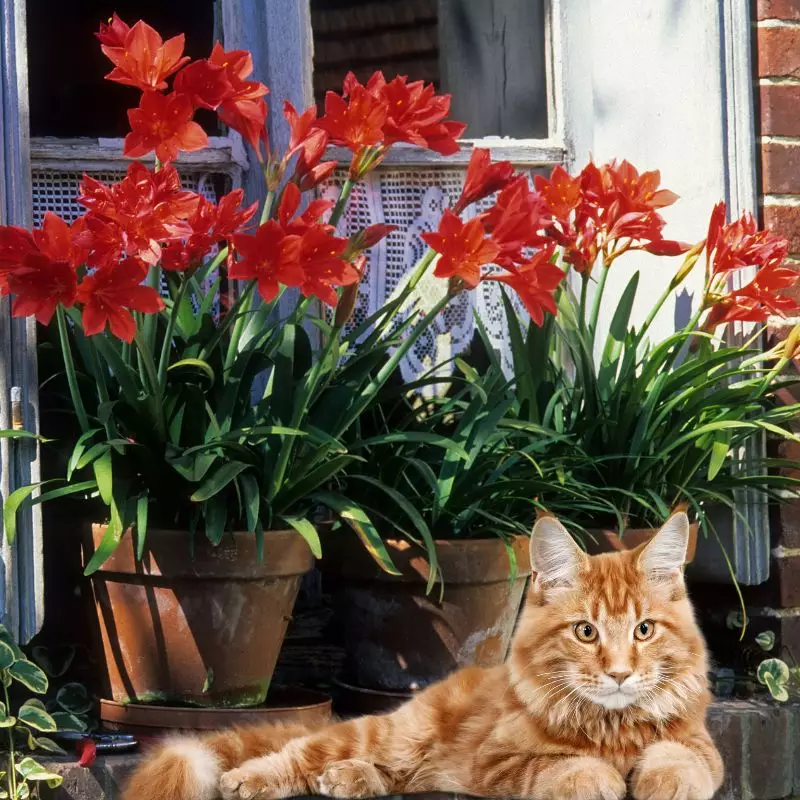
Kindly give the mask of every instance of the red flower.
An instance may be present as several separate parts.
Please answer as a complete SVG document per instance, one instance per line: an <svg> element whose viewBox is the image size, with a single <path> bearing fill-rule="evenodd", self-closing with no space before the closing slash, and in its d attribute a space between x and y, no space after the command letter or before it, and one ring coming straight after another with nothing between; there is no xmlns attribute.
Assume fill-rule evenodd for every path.
<svg viewBox="0 0 800 800"><path fill-rule="evenodd" d="M254 235L240 234L232 236L232 242L236 252L242 259L230 264L228 274L231 279L257 280L259 293L266 302L270 302L277 297L281 284L288 286L298 286L305 280L297 258L297 252L299 245L299 236L288 236L278 222L271 220L258 228Z"/></svg>
<svg viewBox="0 0 800 800"><path fill-rule="evenodd" d="M545 240L544 230L551 224L548 209L540 194L531 191L527 177L520 175L510 183L499 193L495 205L480 217L485 228L491 235L492 239L499 248L496 263L504 266L525 260L522 250L540 246Z"/></svg>
<svg viewBox="0 0 800 800"><path fill-rule="evenodd" d="M314 188L334 171L337 165L335 161L320 163L329 142L329 138L326 132L316 127L317 115L316 106L311 106L300 115L289 101L284 102L284 114L290 127L290 138L287 159L296 153L298 157L295 167L294 177L302 191L308 191Z"/></svg>
<svg viewBox="0 0 800 800"><path fill-rule="evenodd" d="M451 155L459 151L457 140L465 131L467 125L453 121L445 121L450 109L451 95L436 95L432 83L426 86L422 80L408 83L406 76L398 76L381 88L381 94L386 103L388 115L385 128L387 145L398 141L407 142L446 155Z"/></svg>
<svg viewBox="0 0 800 800"><path fill-rule="evenodd" d="M247 80L253 71L252 55L246 51L226 51L218 41L214 47L208 62L224 69L232 90L225 98L217 109L219 117L222 122L240 133L256 152L259 161L263 161L259 143L267 141L266 123L267 106L263 98L269 91L268 87L260 82Z"/></svg>
<svg viewBox="0 0 800 800"><path fill-rule="evenodd" d="M27 256L37 252L36 244L30 232L15 226L0 226L0 296L8 293L7 280L9 273L23 264Z"/></svg>
<svg viewBox="0 0 800 800"><path fill-rule="evenodd" d="M389 224L379 223L367 227L350 237L349 252L359 252L370 248L377 244L391 233L396 230L398 226Z"/></svg>
<svg viewBox="0 0 800 800"><path fill-rule="evenodd" d="M126 37L131 27L124 23L115 12L106 24L101 23L99 31L94 35L102 44L117 48L124 47Z"/></svg>
<svg viewBox="0 0 800 800"><path fill-rule="evenodd" d="M153 90L163 90L167 88L166 78L175 72L188 61L189 57L182 57L184 46L184 35L182 34L164 42L159 34L151 27L140 20L122 36L124 23L118 21L115 28L113 21L110 31L101 27L100 35L106 39L118 40L116 45L103 43L102 50L116 67L105 78L120 83L138 88L144 91Z"/></svg>
<svg viewBox="0 0 800 800"><path fill-rule="evenodd" d="M197 193L182 191L177 171L171 166L155 172L136 162L129 166L126 177L119 183L109 186L87 176L82 181L78 200L90 210L85 219L85 231L82 235L82 242L90 248L89 265L98 267L113 263L123 251L128 257L136 257L150 264L157 264L161 256L161 243L190 236L192 231L187 221L195 213L200 197Z"/></svg>
<svg viewBox="0 0 800 800"><path fill-rule="evenodd" d="M572 213L577 207L581 199L581 193L580 180L572 178L562 166L556 165L553 170L549 180L539 175L534 176L535 188L543 197L553 217L562 221L567 221Z"/></svg>
<svg viewBox="0 0 800 800"><path fill-rule="evenodd" d="M481 267L494 261L500 251L496 243L486 237L482 223L478 218L465 223L448 209L444 211L437 233L423 233L422 238L431 248L440 254L434 273L437 277L448 278L455 276L461 278L468 287L473 288L481 281Z"/></svg>
<svg viewBox="0 0 800 800"><path fill-rule="evenodd" d="M184 241L174 240L163 249L161 265L166 271L180 271L200 265L210 251L219 241L229 239L241 230L254 214L258 205L254 203L246 209L241 208L244 193L242 189L236 189L225 196L215 205L201 196L196 210L188 221L192 231L191 237Z"/></svg>
<svg viewBox="0 0 800 800"><path fill-rule="evenodd" d="M190 63L177 74L174 85L175 92L186 95L194 106L214 110L233 95L234 88L228 77L228 72L224 66L213 63L205 58Z"/></svg>
<svg viewBox="0 0 800 800"><path fill-rule="evenodd" d="M359 153L365 148L382 143L384 138L383 127L387 119L387 110L385 101L371 93L359 84L355 86L346 98L329 91L325 98L325 113L318 123L319 127L328 133L332 142L346 147L355 153Z"/></svg>
<svg viewBox="0 0 800 800"><path fill-rule="evenodd" d="M307 231L301 236L297 253L298 262L303 273L304 277L300 285L301 292L306 296L315 296L333 308L339 300L334 286L343 286L356 282L360 279L360 273L351 263L342 257L347 245L347 240L334 236L330 231L330 226L318 224L309 227Z"/></svg>
<svg viewBox="0 0 800 800"><path fill-rule="evenodd" d="M800 307L795 299L785 295L781 291L796 285L798 278L798 273L791 269L782 267L775 261L759 270L751 282L739 289L733 291L714 302L713 298L706 300L707 304L713 304L705 325L708 329L729 321L743 321L764 322L772 313L783 317L798 311Z"/></svg>
<svg viewBox="0 0 800 800"><path fill-rule="evenodd" d="M712 274L723 274L742 267L753 266L761 268L782 265L788 254L788 243L785 238L765 230L759 231L756 222L751 214L745 212L741 218L725 225L726 206L724 202L719 202L712 212L706 244L707 257L712 263Z"/></svg>
<svg viewBox="0 0 800 800"><path fill-rule="evenodd" d="M289 183L285 188L277 213L278 220L283 229L287 233L302 235L312 226L318 225L323 215L333 207L333 201L318 198L311 202L299 217L295 217L301 203L301 191L295 184ZM334 232L333 226L325 225L325 229L329 234Z"/></svg>
<svg viewBox="0 0 800 800"><path fill-rule="evenodd" d="M181 150L188 152L199 150L208 145L208 137L198 123L193 122L194 108L188 96L174 93L167 95L163 95L157 92L145 92L142 97L139 108L127 111L132 130L125 138L124 153L128 157L139 158L154 150L157 158L164 163L170 162L176 158Z"/></svg>
<svg viewBox="0 0 800 800"><path fill-rule="evenodd" d="M460 196L454 208L454 213L459 214L469 205L497 192L504 188L513 179L514 173L513 165L507 161L492 163L489 149L475 148L472 152L464 185Z"/></svg>
<svg viewBox="0 0 800 800"><path fill-rule="evenodd" d="M55 214L48 212L45 216L41 230L34 231L32 237L36 247L24 254L23 262L6 274L6 290L15 295L12 311L14 317L35 316L40 323L48 325L58 305L69 307L75 304L77 288L77 267L82 264L85 257L85 250L77 241L81 225L70 226ZM27 249L27 244L18 238L14 245L16 251L22 253L22 248Z"/></svg>
<svg viewBox="0 0 800 800"><path fill-rule="evenodd" d="M136 332L136 324L130 311L136 311L147 314L156 313L164 308L164 303L154 288L141 284L147 274L147 266L135 258L128 258L117 265L100 268L84 278L78 288L77 299L83 304L82 321L85 335L90 336L102 333L107 323L114 336L128 343L132 342Z"/></svg>
<svg viewBox="0 0 800 800"><path fill-rule="evenodd" d="M505 284L515 291L524 305L534 323L540 327L544 321L544 311L554 315L558 312L554 296L555 291L564 277L564 272L550 261L555 245L551 242L548 246L537 252L532 259L512 267L508 267L508 272L500 275L487 275L485 280L494 280Z"/></svg>
<svg viewBox="0 0 800 800"><path fill-rule="evenodd" d="M79 740L76 744L76 754L78 757L78 764L82 767L90 767L95 763L97 750L95 742L89 738Z"/></svg>

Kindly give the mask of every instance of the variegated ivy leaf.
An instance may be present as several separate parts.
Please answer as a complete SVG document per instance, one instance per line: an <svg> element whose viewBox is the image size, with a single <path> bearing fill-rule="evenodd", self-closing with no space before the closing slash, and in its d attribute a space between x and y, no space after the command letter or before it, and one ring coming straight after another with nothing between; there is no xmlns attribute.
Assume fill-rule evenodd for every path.
<svg viewBox="0 0 800 800"><path fill-rule="evenodd" d="M30 757L26 757L16 765L16 769L23 778L28 781L42 781L46 782L49 788L57 788L62 782L62 776L51 772Z"/></svg>
<svg viewBox="0 0 800 800"><path fill-rule="evenodd" d="M30 699L21 706L18 712L18 717L19 721L39 731L46 732L54 732L59 729L53 717L47 711L44 705L41 701L34 699Z"/></svg>
<svg viewBox="0 0 800 800"><path fill-rule="evenodd" d="M774 631L763 631L754 638L756 642L763 650L768 651L772 650L775 644L776 637Z"/></svg>

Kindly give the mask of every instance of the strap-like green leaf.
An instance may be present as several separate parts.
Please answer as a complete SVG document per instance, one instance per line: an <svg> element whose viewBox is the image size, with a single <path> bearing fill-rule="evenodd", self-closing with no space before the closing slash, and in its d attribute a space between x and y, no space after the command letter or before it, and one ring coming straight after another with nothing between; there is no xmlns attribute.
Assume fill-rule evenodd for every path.
<svg viewBox="0 0 800 800"><path fill-rule="evenodd" d="M231 461L223 464L209 476L193 494L189 499L193 502L202 502L207 500L219 493L233 481L240 474L250 467L251 465L236 461Z"/></svg>
<svg viewBox="0 0 800 800"><path fill-rule="evenodd" d="M283 516L279 518L287 523L305 539L315 558L322 558L322 548L318 533L316 528L308 519L295 516Z"/></svg>

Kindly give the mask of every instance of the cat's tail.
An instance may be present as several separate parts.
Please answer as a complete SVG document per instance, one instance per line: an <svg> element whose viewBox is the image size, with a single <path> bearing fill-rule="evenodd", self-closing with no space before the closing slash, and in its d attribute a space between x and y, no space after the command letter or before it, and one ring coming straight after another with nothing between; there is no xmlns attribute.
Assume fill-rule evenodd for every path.
<svg viewBox="0 0 800 800"><path fill-rule="evenodd" d="M171 738L155 746L128 781L121 800L212 800L219 797L218 786L221 774L239 765L248 759L279 751L289 740L309 734L314 728L299 725L288 725L236 729L202 736L190 735Z"/></svg>

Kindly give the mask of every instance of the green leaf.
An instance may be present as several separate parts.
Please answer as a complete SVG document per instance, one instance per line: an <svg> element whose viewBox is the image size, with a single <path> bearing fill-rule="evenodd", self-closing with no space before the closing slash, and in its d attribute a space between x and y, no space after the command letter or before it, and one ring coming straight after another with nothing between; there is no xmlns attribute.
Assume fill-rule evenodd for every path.
<svg viewBox="0 0 800 800"><path fill-rule="evenodd" d="M93 702L85 686L76 682L71 682L60 687L56 695L56 702L64 711L72 714L79 715L88 713L93 708Z"/></svg>
<svg viewBox="0 0 800 800"><path fill-rule="evenodd" d="M89 562L84 569L84 575L88 576L94 573L108 558L114 551L118 545L124 533L124 524L119 512L118 507L112 496L111 509L111 517L100 545L96 549Z"/></svg>
<svg viewBox="0 0 800 800"><path fill-rule="evenodd" d="M308 544L313 555L318 559L322 557L322 551L320 539L316 528L309 520L300 517L286 516L282 516L281 519L288 524L304 538Z"/></svg>
<svg viewBox="0 0 800 800"><path fill-rule="evenodd" d="M444 435L419 431L403 431L380 434L358 441L350 445L353 450L362 448L395 443L401 444L410 443L424 443L450 450L463 459L468 459L468 453L461 445Z"/></svg>
<svg viewBox="0 0 800 800"><path fill-rule="evenodd" d="M250 467L251 465L236 461L232 461L225 463L205 480L198 489L194 492L190 498L191 502L202 502L216 495L232 482L237 476Z"/></svg>
<svg viewBox="0 0 800 800"><path fill-rule="evenodd" d="M397 575L401 574L394 565L382 539L377 529L361 507L343 496L332 492L317 492L311 495L311 499L329 508L354 530L369 553L383 570L389 574Z"/></svg>
<svg viewBox="0 0 800 800"><path fill-rule="evenodd" d="M765 684L768 678L781 685L786 684L790 676L788 665L780 659L774 658L764 660L760 663L757 669L757 677L760 683Z"/></svg>
<svg viewBox="0 0 800 800"><path fill-rule="evenodd" d="M16 535L17 512L25 501L31 496L34 491L49 483L55 482L55 479L47 481L26 485L15 490L6 498L3 509L3 522L7 542L11 544L14 542Z"/></svg>
<svg viewBox="0 0 800 800"><path fill-rule="evenodd" d="M221 542L224 535L228 518L227 509L227 504L224 498L219 496L215 496L203 504L203 511L205 522L205 532L208 539L213 545L217 545Z"/></svg>
<svg viewBox="0 0 800 800"><path fill-rule="evenodd" d="M62 755L68 755L58 744L48 737L37 736L36 738L30 737L29 742L33 748L38 748L50 752Z"/></svg>
<svg viewBox="0 0 800 800"><path fill-rule="evenodd" d="M212 367L204 360L196 358L185 358L173 364L168 367L168 373L172 373L178 370L188 370L203 373L210 383L209 389L213 386L216 380L216 376Z"/></svg>
<svg viewBox="0 0 800 800"><path fill-rule="evenodd" d="M717 476L724 464L729 451L731 438L729 432L723 432L716 435L711 448L711 456L708 467L708 480L713 481Z"/></svg>
<svg viewBox="0 0 800 800"><path fill-rule="evenodd" d="M141 561L143 557L148 525L149 495L143 494L137 498L136 537L136 548L137 560Z"/></svg>
<svg viewBox="0 0 800 800"><path fill-rule="evenodd" d="M36 730L47 733L55 732L57 728L56 722L46 709L42 702L35 699L30 699L21 706L17 714L19 721Z"/></svg>
<svg viewBox="0 0 800 800"><path fill-rule="evenodd" d="M26 660L18 660L8 669L11 676L32 691L38 694L43 694L47 691L48 685L48 680L46 675L41 669L31 662Z"/></svg>
<svg viewBox="0 0 800 800"><path fill-rule="evenodd" d="M259 522L260 504L261 500L259 484L256 478L253 474L248 472L241 475L238 480L241 486L244 501L247 525L247 529L250 533L255 531Z"/></svg>
<svg viewBox="0 0 800 800"><path fill-rule="evenodd" d="M67 645L53 648L39 645L32 648L33 661L51 678L64 676L73 662L77 651L75 646Z"/></svg>
<svg viewBox="0 0 800 800"><path fill-rule="evenodd" d="M102 500L108 506L112 505L113 487L113 482L112 459L111 451L107 450L104 455L93 462L93 468L99 492Z"/></svg>
<svg viewBox="0 0 800 800"><path fill-rule="evenodd" d="M0 641L0 670L4 670L10 668L17 659L14 650L11 645L4 641Z"/></svg>
<svg viewBox="0 0 800 800"><path fill-rule="evenodd" d="M67 712L56 711L51 715L56 724L58 731L69 732L86 732L87 726L85 722L75 715Z"/></svg>
<svg viewBox="0 0 800 800"><path fill-rule="evenodd" d="M55 441L51 439L47 439L36 434L25 430L2 429L0 432L0 439L4 438L13 439L35 439L45 443Z"/></svg>
<svg viewBox="0 0 800 800"><path fill-rule="evenodd" d="M16 723L16 717L8 715L8 710L4 702L0 702L0 728L8 728L13 727Z"/></svg>
<svg viewBox="0 0 800 800"><path fill-rule="evenodd" d="M46 782L48 787L52 789L56 788L62 784L62 778L60 775L50 772L30 757L27 757L15 765L17 771L26 781L42 781Z"/></svg>
<svg viewBox="0 0 800 800"><path fill-rule="evenodd" d="M766 674L763 682L774 699L780 702L785 702L790 698L785 684L779 682L770 674Z"/></svg>
<svg viewBox="0 0 800 800"><path fill-rule="evenodd" d="M776 639L774 631L763 631L755 637L755 643L764 650L769 651L773 649Z"/></svg>
<svg viewBox="0 0 800 800"><path fill-rule="evenodd" d="M71 480L73 473L77 467L78 462L86 448L87 443L99 432L103 429L99 428L93 428L81 435L76 442L67 466L67 480Z"/></svg>

